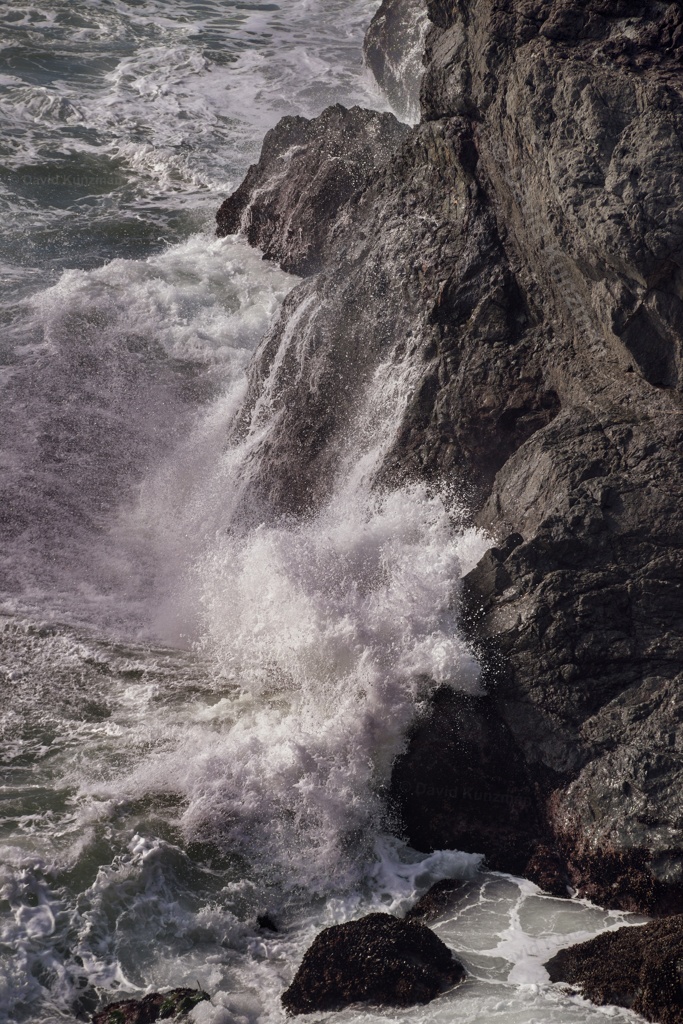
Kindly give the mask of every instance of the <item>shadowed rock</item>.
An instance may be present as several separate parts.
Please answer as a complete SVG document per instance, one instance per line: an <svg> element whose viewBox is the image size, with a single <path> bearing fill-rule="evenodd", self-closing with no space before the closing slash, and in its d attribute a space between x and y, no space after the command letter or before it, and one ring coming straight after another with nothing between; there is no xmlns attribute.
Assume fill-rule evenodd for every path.
<svg viewBox="0 0 683 1024"><path fill-rule="evenodd" d="M632 1009L647 1019L662 1024L683 1024L683 917L677 917L639 927L629 927L600 935L594 939L562 951L545 965L552 981L568 983L578 988L584 997L599 1005L614 1004Z"/></svg>
<svg viewBox="0 0 683 1024"><path fill-rule="evenodd" d="M423 925L399 920L387 914L375 913L359 920L331 927L320 933L306 953L293 981L282 997L283 1006L292 1014L337 1010L354 1003L366 1003L379 1006L408 1006L427 1002L465 978L465 970L439 938Z"/></svg>
<svg viewBox="0 0 683 1024"><path fill-rule="evenodd" d="M533 780L508 728L497 713L490 699L473 697L444 688L435 695L429 713L414 726L405 753L395 762L391 783L391 799L401 810L403 822L414 848L426 852L446 847L485 854L490 869L522 873L530 856L541 826Z"/></svg>
<svg viewBox="0 0 683 1024"><path fill-rule="evenodd" d="M459 879L443 879L433 884L429 889L405 914L405 920L414 921L425 923L435 920L449 912L457 902L465 884Z"/></svg>

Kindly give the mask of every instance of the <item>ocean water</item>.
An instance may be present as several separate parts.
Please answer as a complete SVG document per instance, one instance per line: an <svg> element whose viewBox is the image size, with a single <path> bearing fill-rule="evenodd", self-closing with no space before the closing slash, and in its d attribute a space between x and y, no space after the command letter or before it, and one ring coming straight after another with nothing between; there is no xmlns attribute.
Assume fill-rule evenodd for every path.
<svg viewBox="0 0 683 1024"><path fill-rule="evenodd" d="M379 495L371 481L412 390L411 366L390 359L378 369L340 458L333 503L305 521L244 526L236 515L258 435L231 449L224 439L243 394L250 355L296 283L236 238L213 238L214 211L258 153L262 136L284 114L317 115L329 102L388 106L362 67L361 42L376 0L292 0L261 4L222 0L51 0L33 5L13 1L0 8L0 318L0 379L4 428L0 437L0 748L0 1020L30 1024L84 1019L107 1002L171 986L200 984L212 998L192 1011L196 1024L259 1024L284 1020L278 998L318 929L378 908L401 913L436 879L457 876L468 881L454 912L434 927L471 970L467 984L426 1007L407 1011L346 1010L341 1019L570 1024L632 1014L590 1005L548 981L542 962L565 944L639 919L545 896L529 883L483 871L480 855L449 850L420 856L393 835L381 795L409 724L435 681L476 693L479 667L458 632L459 580L478 560L491 538L465 527L457 496L414 487ZM259 929L257 915L272 914L279 932ZM268 430L268 388L261 417Z"/></svg>

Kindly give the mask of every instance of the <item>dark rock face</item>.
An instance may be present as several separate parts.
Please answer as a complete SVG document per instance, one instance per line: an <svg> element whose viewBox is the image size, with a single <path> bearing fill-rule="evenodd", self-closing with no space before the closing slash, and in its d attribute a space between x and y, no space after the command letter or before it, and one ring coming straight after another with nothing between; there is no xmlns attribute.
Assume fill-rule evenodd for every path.
<svg viewBox="0 0 683 1024"><path fill-rule="evenodd" d="M338 105L327 109L315 122L299 117L285 117L265 137L259 163L251 166L243 183L222 205L217 214L218 235L222 236L243 230L251 244L262 249L266 258L276 260L289 272L304 276L320 269L329 229L341 208L366 182L372 170L386 159L409 131L394 116L356 108L348 110Z"/></svg>
<svg viewBox="0 0 683 1024"><path fill-rule="evenodd" d="M452 4L428 42L431 61L423 89L426 116L440 118L465 106L477 121L477 144L512 244L523 262L521 286L543 294L552 328L545 373L556 380L563 407L562 415L519 449L502 470L479 517L501 538L514 532L525 540L470 581L482 651L494 656L496 701L529 764L556 773L558 787L548 803L549 821L574 886L598 902L660 912L679 904L681 897L681 775L680 692L683 613L678 505L682 491L680 369L683 322L680 318L683 173L680 126L683 111L678 43L661 49L654 41L681 23L681 9L658 4Z"/></svg>
<svg viewBox="0 0 683 1024"><path fill-rule="evenodd" d="M430 0L421 124L402 137L389 160L374 163L364 182L325 222L323 242L303 216L297 246L318 254L323 269L289 295L280 320L257 354L234 437L253 435L263 509L305 513L330 496L336 470L355 432L358 412L377 373L400 374L409 399L387 422L388 443L375 485L390 486L414 478L452 485L468 498L473 521L490 530L496 544L465 581L464 625L484 664L488 698L477 706L439 697L419 723L395 769L391 791L409 841L423 849L457 846L485 853L497 867L518 870L525 857L530 875L558 892L568 883L601 904L661 913L683 906L683 444L683 141L682 6L648 0ZM297 173L294 161L260 183L287 212L272 219L281 238ZM513 779L514 799L462 801L462 772L475 793L506 793ZM328 128L323 116L309 128L321 153ZM268 383L269 429L259 399ZM400 12L404 0L383 7Z"/></svg>
<svg viewBox="0 0 683 1024"><path fill-rule="evenodd" d="M387 483L411 477L454 478L480 503L489 492L497 470L529 435L558 415L559 399L554 390L544 387L536 364L542 338L510 271L491 206L474 177L477 157L470 124L462 118L422 124L370 177L365 189L343 208L328 235L325 269L289 294L278 324L264 341L253 360L249 390L235 426L235 436L257 435L262 427L260 398L268 382L270 429L253 454L262 467L257 484L264 488L262 505L291 513L305 513L329 496L339 459L353 430L369 383L380 366L391 363L412 378L409 403L386 457L381 476ZM530 364L517 372L515 362L525 352ZM319 138L325 127L319 118L312 127Z"/></svg>
<svg viewBox="0 0 683 1024"><path fill-rule="evenodd" d="M614 1004L630 1008L647 1019L662 1024L681 1024L683 1020L683 918L678 916L640 927L630 927L603 934L590 941L563 950L545 965L552 981L576 985L584 996L599 1005Z"/></svg>
<svg viewBox="0 0 683 1024"><path fill-rule="evenodd" d="M307 952L292 983L282 996L283 1007L293 1014L337 1010L356 1002L387 1006L408 1006L427 1002L465 978L465 970L439 938L423 925L399 920L387 914L375 913L356 921L328 928L319 934Z"/></svg>
<svg viewBox="0 0 683 1024"><path fill-rule="evenodd" d="M552 838L547 843L540 841L532 848L532 853L523 870L523 874L537 885L545 892L557 897L565 897L569 895L570 889L570 882L569 875L564 858L552 842Z"/></svg>
<svg viewBox="0 0 683 1024"><path fill-rule="evenodd" d="M419 98L421 81L424 71L422 60L424 37L428 25L426 3L422 0L384 0L372 19L364 40L364 57L367 65L395 110L401 115L410 117L419 114Z"/></svg>
<svg viewBox="0 0 683 1024"><path fill-rule="evenodd" d="M489 691L537 782L548 821L543 868L537 856L526 872L548 887L548 856L558 894L565 880L599 903L655 912L676 910L683 896L680 699L683 604L680 521L676 513L682 488L680 385L681 222L683 173L681 146L680 8L662 5L532 4L495 3L434 5L423 97L426 118L472 117L480 181L498 204L507 251L529 305L545 302L544 386L559 396L563 412L519 447L498 475L478 517L497 537L523 540L492 551L468 580L472 632L489 667ZM669 33L678 41L662 48L653 41ZM614 56L596 64L595 45ZM425 734L444 728L436 713Z"/></svg>
<svg viewBox="0 0 683 1024"><path fill-rule="evenodd" d="M489 868L526 876L554 896L568 896L569 877L563 856L556 851L554 837L550 834L543 810L545 799L553 790L554 776L530 768L492 698L477 698L444 689L436 692L426 716L417 722L409 738L405 753L396 760L391 778L391 799L414 848L426 852L445 847L484 853Z"/></svg>
<svg viewBox="0 0 683 1024"><path fill-rule="evenodd" d="M177 988L164 993L153 993L140 1000L127 1000L110 1004L93 1016L91 1024L152 1024L158 1020L179 1019L184 1018L195 1005L210 998L208 994L197 989Z"/></svg>
<svg viewBox="0 0 683 1024"><path fill-rule="evenodd" d="M536 786L508 728L497 714L489 698L477 698L443 689L435 695L427 720L417 723L405 752L396 762L392 777L392 798L398 806L412 846L426 852L443 847L485 853L489 868L522 873L531 855L541 827Z"/></svg>
<svg viewBox="0 0 683 1024"><path fill-rule="evenodd" d="M444 879L435 883L407 912L404 919L409 921L425 923L436 920L450 911L456 904L465 884L461 881L456 879Z"/></svg>

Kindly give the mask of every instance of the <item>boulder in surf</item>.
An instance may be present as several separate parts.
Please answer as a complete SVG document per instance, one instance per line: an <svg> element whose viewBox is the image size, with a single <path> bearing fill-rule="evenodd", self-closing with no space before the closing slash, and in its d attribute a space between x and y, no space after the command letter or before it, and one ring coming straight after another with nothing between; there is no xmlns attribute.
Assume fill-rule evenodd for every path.
<svg viewBox="0 0 683 1024"><path fill-rule="evenodd" d="M427 1003L446 990L463 981L466 975L465 969L435 933L421 924L398 919L384 913L373 913L359 920L333 926L322 931L307 951L292 983L282 996L282 1004L290 1014L338 1010L356 1002L379 1006L406 1006Z"/></svg>
<svg viewBox="0 0 683 1024"><path fill-rule="evenodd" d="M599 1005L612 1004L628 1007L648 1020L666 1024L683 1024L683 914L638 927L626 927L599 935L593 939L561 951L545 965L552 982L565 982L577 987L584 997Z"/></svg>

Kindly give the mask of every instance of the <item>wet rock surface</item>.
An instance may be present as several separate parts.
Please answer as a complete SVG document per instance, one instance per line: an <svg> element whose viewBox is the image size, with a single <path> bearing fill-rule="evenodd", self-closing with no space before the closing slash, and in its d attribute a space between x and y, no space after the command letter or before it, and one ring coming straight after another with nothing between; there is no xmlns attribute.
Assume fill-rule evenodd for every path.
<svg viewBox="0 0 683 1024"><path fill-rule="evenodd" d="M532 847L531 854L523 869L523 875L539 886L540 889L549 894L560 898L569 896L572 891L569 875L565 859L554 843L550 835L547 842L539 841Z"/></svg>
<svg viewBox="0 0 683 1024"><path fill-rule="evenodd" d="M303 276L320 270L330 228L340 210L353 195L365 185L372 170L384 161L409 130L392 115L338 105L327 109L314 122L301 117L285 117L265 137L259 162L250 168L243 183L222 205L217 214L218 236L244 231L250 243L262 249L266 258L276 260L289 272Z"/></svg>
<svg viewBox="0 0 683 1024"><path fill-rule="evenodd" d="M92 1017L92 1024L151 1024L159 1020L185 1019L187 1014L199 1003L209 999L208 994L198 989L176 988L164 993L153 993L140 1000L128 1000L111 1003Z"/></svg>
<svg viewBox="0 0 683 1024"><path fill-rule="evenodd" d="M320 270L289 295L280 320L256 355L234 437L255 436L253 457L262 464L260 509L306 515L331 496L335 474L378 373L394 373L408 401L394 409L378 488L417 479L444 485L465 498L471 521L492 533L493 547L464 581L463 623L483 665L487 698L477 706L437 697L418 723L390 784L393 806L412 845L425 850L450 846L487 854L491 866L524 871L558 893L568 885L604 905L664 914L683 906L683 416L683 77L681 70L683 11L680 4L592 0L430 0L421 124L401 135L395 148L327 218L323 242L303 216L296 246L318 253ZM294 214L289 185L298 173L293 162L260 182ZM264 432L259 403L267 380L273 427ZM317 153L328 130L324 115L310 127ZM480 799L466 802L460 790L463 770Z"/></svg>
<svg viewBox="0 0 683 1024"><path fill-rule="evenodd" d="M328 928L319 934L305 955L292 983L282 996L283 1007L292 1014L337 1010L354 1003L399 1007L425 1003L463 980L466 972L445 944L429 929L418 923L399 920L387 914L375 913L359 920Z"/></svg>
<svg viewBox="0 0 683 1024"><path fill-rule="evenodd" d="M443 916L455 907L465 888L465 883L458 879L442 879L431 886L405 914L405 920L427 924Z"/></svg>
<svg viewBox="0 0 683 1024"><path fill-rule="evenodd" d="M568 983L577 987L584 997L599 1005L614 1004L632 1009L647 1019L662 1024L681 1024L683 1017L683 917L678 916L639 927L630 927L603 934L592 940L563 950L545 965L552 981Z"/></svg>
<svg viewBox="0 0 683 1024"><path fill-rule="evenodd" d="M409 478L449 478L481 504L506 458L533 432L553 419L559 408L557 395L541 385L533 354L539 351L538 325L531 320L508 265L492 209L474 177L476 158L471 125L462 118L419 125L371 176L366 187L343 207L328 235L325 269L295 289L284 303L281 318L259 348L252 363L248 392L234 427L234 439L259 432L262 393L267 381L272 428L258 440L254 455L262 465L258 508L303 515L330 496L339 462L363 414L368 387L388 363L410 382L407 410L396 425L380 476L388 484ZM528 351L532 365L512 378L511 357ZM490 387L491 400L484 402L477 381ZM395 410L383 404L381 415L392 417Z"/></svg>
<svg viewBox="0 0 683 1024"><path fill-rule="evenodd" d="M365 62L395 110L401 115L417 120L419 115L419 103L420 87L424 69L422 58L426 30L428 26L426 0L384 0L376 12L366 33L363 50Z"/></svg>

